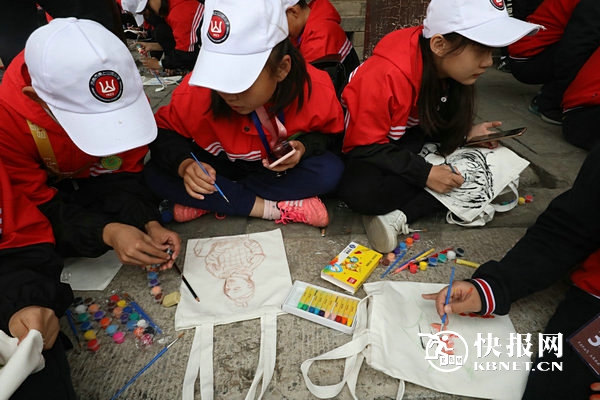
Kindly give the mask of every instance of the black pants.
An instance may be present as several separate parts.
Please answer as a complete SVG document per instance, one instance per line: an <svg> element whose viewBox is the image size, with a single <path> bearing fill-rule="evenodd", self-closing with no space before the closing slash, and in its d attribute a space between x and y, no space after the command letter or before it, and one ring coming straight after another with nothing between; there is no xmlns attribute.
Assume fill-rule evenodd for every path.
<svg viewBox="0 0 600 400"><path fill-rule="evenodd" d="M349 160L346 165L346 169L339 185L338 195L350 208L359 213L370 215L381 215L399 209L407 216L407 222L411 223L420 218L444 209L443 205L422 188L407 183L401 176L387 172L368 162L360 160Z"/></svg>
<svg viewBox="0 0 600 400"><path fill-rule="evenodd" d="M568 292L563 302L559 304L555 313L548 323L544 333L549 334L563 333L563 354L561 358L557 358L555 353L549 352L535 362L533 369L530 373L523 399L534 400L542 399L546 400L553 399L587 400L592 393L589 385L594 382L600 381L592 371L567 342L568 337L589 321L600 312L600 300L578 288L572 287ZM552 362L562 362L563 371L549 369ZM539 367L543 367L547 371L542 371ZM540 366L540 362L548 363Z"/></svg>
<svg viewBox="0 0 600 400"><path fill-rule="evenodd" d="M530 76L534 76L536 69L539 76L536 82L528 82L516 76L525 68L522 63L511 59L511 71L516 78L525 83L539 83L543 84L538 101L539 111L560 110L564 92L593 52L600 46L600 3L596 0L581 0L575 8L555 49L547 48L544 52L550 50L547 54L540 54L525 61L525 63L532 63Z"/></svg>
<svg viewBox="0 0 600 400"><path fill-rule="evenodd" d="M600 121L600 105L596 105L577 108L564 113L563 126L563 135L568 142L576 146L589 151L599 142L600 136L597 131Z"/></svg>

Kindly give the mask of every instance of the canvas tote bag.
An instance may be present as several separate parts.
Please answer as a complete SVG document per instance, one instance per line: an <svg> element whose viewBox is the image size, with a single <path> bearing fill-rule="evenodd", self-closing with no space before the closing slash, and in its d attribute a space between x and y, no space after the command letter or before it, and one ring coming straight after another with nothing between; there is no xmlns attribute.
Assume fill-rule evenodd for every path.
<svg viewBox="0 0 600 400"><path fill-rule="evenodd" d="M0 400L9 399L30 374L40 371L45 367L45 361L42 354L43 344L42 334L38 331L32 328L22 342L18 344L18 339L9 336L4 332L0 330Z"/></svg>
<svg viewBox="0 0 600 400"><path fill-rule="evenodd" d="M458 395L484 398L513 399L521 398L526 382L528 373L524 367L531 359L526 353L513 348L514 354L510 355L506 347L515 330L508 316L496 316L492 318L452 315L447 330L459 334L462 339L453 338L454 355L462 357L463 365L458 367L448 364L449 371L436 370L434 361L426 359L433 355L434 349L427 335L435 336L431 324L440 322L440 318L435 310L434 302L420 297L424 293L436 293L446 285L411 282L390 282L380 281L363 285L368 296L360 304L356 330L351 341L331 351L303 362L301 368L307 388L318 398L333 398L347 385L353 398L357 399L355 389L361 364L365 358L367 364L375 369L400 380L397 399L404 397L404 380L438 391ZM308 374L311 365L317 360L346 359L342 381L334 385L321 386L311 381ZM489 362L512 367L514 362L518 363L520 370L480 370ZM485 341L478 340L478 333Z"/></svg>
<svg viewBox="0 0 600 400"><path fill-rule="evenodd" d="M471 147L460 148L446 157L441 156L437 151L437 145L427 142L421 151L420 155L433 165L449 164L461 174L465 180L462 186L447 193L438 193L428 188L425 189L442 203L448 210L446 219L448 223L469 227L482 226L492 220L496 212L506 212L514 208L518 203L518 187L520 174L529 165L528 161L519 156L511 150L501 145L494 149Z"/></svg>
<svg viewBox="0 0 600 400"><path fill-rule="evenodd" d="M254 379L245 399L262 398L274 373L276 355L277 315L283 313L280 308L291 288L291 279L281 232L278 228L272 231L242 235L188 240L186 251L184 271L186 278L201 299L198 303L183 284L180 289L182 295L175 314L175 330L196 329L183 384L183 400L193 400L195 383L199 378L202 400L210 400L214 397L213 380L213 338L214 326L252 319L260 318L261 332L259 361ZM257 387L262 384L260 392Z"/></svg>

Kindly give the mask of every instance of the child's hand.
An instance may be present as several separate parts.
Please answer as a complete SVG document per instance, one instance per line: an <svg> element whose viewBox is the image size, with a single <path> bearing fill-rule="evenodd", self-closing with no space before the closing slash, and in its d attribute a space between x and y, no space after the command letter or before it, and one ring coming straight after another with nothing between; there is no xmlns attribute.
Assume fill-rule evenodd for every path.
<svg viewBox="0 0 600 400"><path fill-rule="evenodd" d="M192 159L186 159L181 164L179 168L179 173L183 180L187 193L192 197L203 201L205 194L211 194L216 191L216 187L214 186L216 179L216 172L212 166L206 163L202 163L208 174L208 176L197 163Z"/></svg>
<svg viewBox="0 0 600 400"><path fill-rule="evenodd" d="M437 165L432 167L425 186L438 193L446 193L455 188L459 187L464 183L464 179L459 172L453 172L450 166L444 164L442 165Z"/></svg>
<svg viewBox="0 0 600 400"><path fill-rule="evenodd" d="M148 69L156 71L162 69L161 65L160 65L158 60L155 58L145 58L141 60L142 64Z"/></svg>
<svg viewBox="0 0 600 400"><path fill-rule="evenodd" d="M491 122L486 122L478 124L473 126L470 132L467 136L467 142L472 139L481 136L496 132L490 128L497 128L502 125L502 121L493 121ZM484 142L473 146L493 149L499 146L499 141L495 140L494 141Z"/></svg>
<svg viewBox="0 0 600 400"><path fill-rule="evenodd" d="M12 315L9 321L8 327L11 335L19 340L19 344L25 338L31 329L35 329L41 333L43 341L43 348L46 350L52 348L58 335L60 329L59 325L59 321L52 309L39 306L29 306L19 310Z"/></svg>
<svg viewBox="0 0 600 400"><path fill-rule="evenodd" d="M452 286L450 301L447 305L445 304L448 287L446 287L436 294L436 293L422 295L423 298L429 300L435 300L436 309L441 318L445 314L453 314L475 312L480 312L482 307L480 296L472 283L465 281L455 281Z"/></svg>
<svg viewBox="0 0 600 400"><path fill-rule="evenodd" d="M140 47L146 53L150 51L162 51L163 49L161 45L159 43L155 42L136 42L136 46Z"/></svg>
<svg viewBox="0 0 600 400"><path fill-rule="evenodd" d="M299 141L292 140L288 143L296 150L294 154L274 167L270 168L269 166L271 162L267 159L263 159L262 162L264 167L273 171L280 172L290 169L296 166L300 161L302 157L306 150L304 145Z"/></svg>

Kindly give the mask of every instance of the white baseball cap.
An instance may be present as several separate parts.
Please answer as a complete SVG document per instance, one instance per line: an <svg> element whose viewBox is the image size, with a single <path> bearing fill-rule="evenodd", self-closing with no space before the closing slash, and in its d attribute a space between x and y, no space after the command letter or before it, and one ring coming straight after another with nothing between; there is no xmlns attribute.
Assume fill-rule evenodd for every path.
<svg viewBox="0 0 600 400"><path fill-rule="evenodd" d="M142 25L144 18L141 14L145 9L148 2L148 0L122 0L121 5L124 11L131 13L134 17L138 26Z"/></svg>
<svg viewBox="0 0 600 400"><path fill-rule="evenodd" d="M281 0L206 0L203 23L201 28L202 44L195 66L189 81L190 85L201 86L227 93L240 93L249 88L256 80L264 67L272 49L289 35L287 19L284 6L288 3Z"/></svg>
<svg viewBox="0 0 600 400"><path fill-rule="evenodd" d="M424 27L423 34L424 38L430 38L436 34L444 34L455 32L478 43L491 47L503 47L513 43L525 36L535 34L543 26L519 20L509 16L503 0L431 0L427 9L426 17L423 23Z"/></svg>
<svg viewBox="0 0 600 400"><path fill-rule="evenodd" d="M74 143L84 152L94 156L103 156L115 154L147 144L157 137L157 128L150 104L144 92L141 78L130 51L113 33L94 21L74 18L58 18L32 32L25 46L25 61L36 93L44 101Z"/></svg>

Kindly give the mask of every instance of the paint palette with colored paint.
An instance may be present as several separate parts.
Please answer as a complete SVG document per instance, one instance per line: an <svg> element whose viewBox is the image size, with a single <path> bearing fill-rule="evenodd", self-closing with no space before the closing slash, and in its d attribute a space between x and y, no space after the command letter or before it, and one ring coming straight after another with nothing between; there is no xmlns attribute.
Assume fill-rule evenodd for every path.
<svg viewBox="0 0 600 400"><path fill-rule="evenodd" d="M282 310L289 313L312 321L347 334L351 334L354 330L356 322L357 307L360 299L318 286L309 284L301 281L295 281L291 290L285 301L282 305Z"/></svg>

